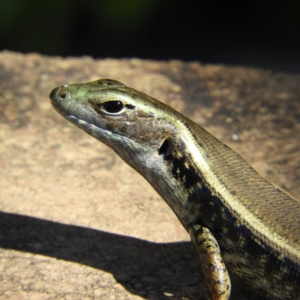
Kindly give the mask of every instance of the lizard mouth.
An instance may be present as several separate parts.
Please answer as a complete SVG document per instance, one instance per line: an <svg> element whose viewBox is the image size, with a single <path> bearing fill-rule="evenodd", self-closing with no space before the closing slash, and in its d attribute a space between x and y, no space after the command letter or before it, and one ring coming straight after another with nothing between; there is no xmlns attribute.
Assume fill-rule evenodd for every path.
<svg viewBox="0 0 300 300"><path fill-rule="evenodd" d="M116 138L122 136L122 135L101 127L95 125L87 122L86 121L75 116L70 114L66 115L64 115L64 119L65 118L72 123L81 129L97 139L101 141L108 139Z"/></svg>
<svg viewBox="0 0 300 300"><path fill-rule="evenodd" d="M51 103L54 108L58 113L64 117L65 117L65 112L57 102L51 98Z"/></svg>

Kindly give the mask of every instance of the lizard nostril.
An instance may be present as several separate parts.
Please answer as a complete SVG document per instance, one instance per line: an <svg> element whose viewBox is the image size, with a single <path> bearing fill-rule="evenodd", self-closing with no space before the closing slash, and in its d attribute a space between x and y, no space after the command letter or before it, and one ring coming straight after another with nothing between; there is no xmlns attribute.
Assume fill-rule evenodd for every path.
<svg viewBox="0 0 300 300"><path fill-rule="evenodd" d="M60 95L61 98L64 99L65 99L67 95L66 94L65 92L62 92Z"/></svg>

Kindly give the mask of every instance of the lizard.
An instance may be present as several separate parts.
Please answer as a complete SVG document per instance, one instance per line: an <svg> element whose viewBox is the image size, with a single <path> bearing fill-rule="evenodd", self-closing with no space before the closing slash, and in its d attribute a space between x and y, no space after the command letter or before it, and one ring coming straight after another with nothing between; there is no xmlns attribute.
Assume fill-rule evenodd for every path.
<svg viewBox="0 0 300 300"><path fill-rule="evenodd" d="M53 89L50 95L51 102L56 111L69 121L95 138L109 146L127 163L143 176L166 202L174 212L183 226L189 234L196 248L210 300L229 300L231 289L230 273L240 278L256 292L270 299L300 299L300 202L281 189L277 187L259 174L238 154L220 141L199 125L165 104L143 93L112 79L100 79L93 82L65 85Z"/></svg>

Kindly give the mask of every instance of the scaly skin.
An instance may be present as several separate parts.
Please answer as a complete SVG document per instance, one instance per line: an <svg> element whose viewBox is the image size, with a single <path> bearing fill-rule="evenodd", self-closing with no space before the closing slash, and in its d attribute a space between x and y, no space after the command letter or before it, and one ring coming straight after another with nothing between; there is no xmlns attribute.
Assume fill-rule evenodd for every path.
<svg viewBox="0 0 300 300"><path fill-rule="evenodd" d="M271 299L298 299L300 295L300 203L289 195L262 177L236 153L214 137L201 127L168 106L142 93L113 80L104 79L88 83L61 86L53 90L50 95L53 106L62 116L100 141L108 145L130 165L145 177L171 208L190 235L197 249L209 294L212 300L230 298L230 280L227 269L250 285L257 292Z"/></svg>

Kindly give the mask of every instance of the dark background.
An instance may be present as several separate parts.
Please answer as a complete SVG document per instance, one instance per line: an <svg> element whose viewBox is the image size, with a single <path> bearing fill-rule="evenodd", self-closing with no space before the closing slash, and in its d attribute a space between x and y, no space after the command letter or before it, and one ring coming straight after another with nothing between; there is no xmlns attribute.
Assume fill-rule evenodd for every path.
<svg viewBox="0 0 300 300"><path fill-rule="evenodd" d="M0 50L6 49L25 53L34 52L49 55L72 56L88 55L97 58L137 58L161 60L178 59L186 61L198 61L204 63L223 63L229 65L237 65L258 67L275 71L300 72L300 0L274 2L258 1L224 2L214 1L141 0L108 0L88 1L76 0L72 1L62 0L41 1L35 0L0 0Z"/></svg>

